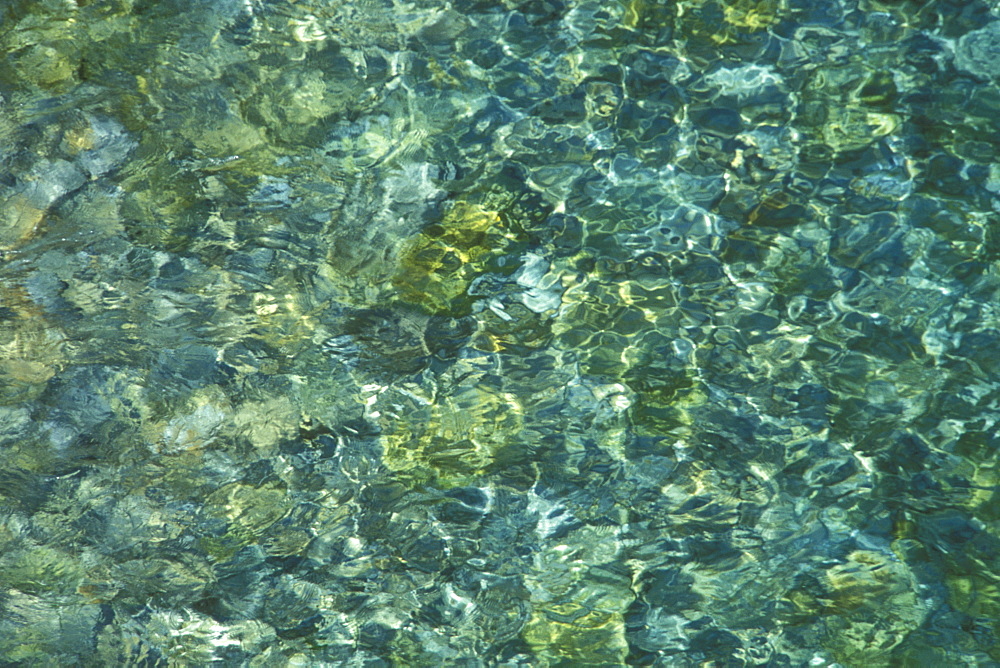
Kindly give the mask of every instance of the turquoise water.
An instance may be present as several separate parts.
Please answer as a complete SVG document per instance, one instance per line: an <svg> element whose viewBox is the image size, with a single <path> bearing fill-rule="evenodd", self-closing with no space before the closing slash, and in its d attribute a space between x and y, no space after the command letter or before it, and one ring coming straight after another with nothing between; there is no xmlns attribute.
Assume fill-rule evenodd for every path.
<svg viewBox="0 0 1000 668"><path fill-rule="evenodd" d="M1000 9L995 2L762 0L454 2L2 0L0 21L0 666L984 666L1000 664L1000 517L997 513L1000 207Z"/></svg>

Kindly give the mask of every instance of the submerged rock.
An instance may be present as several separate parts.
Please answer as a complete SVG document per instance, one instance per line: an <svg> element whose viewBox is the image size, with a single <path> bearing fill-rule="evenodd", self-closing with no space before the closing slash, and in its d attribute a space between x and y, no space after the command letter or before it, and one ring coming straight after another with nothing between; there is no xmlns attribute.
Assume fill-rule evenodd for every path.
<svg viewBox="0 0 1000 668"><path fill-rule="evenodd" d="M995 79L1000 77L1000 21L994 20L977 30L972 31L962 36L958 41L955 51L955 62L959 68L985 79Z"/></svg>
<svg viewBox="0 0 1000 668"><path fill-rule="evenodd" d="M46 126L40 136L28 128L20 128L27 144L17 159L31 165L15 176L15 184L0 208L0 250L16 247L31 238L47 216L57 204L78 191L87 183L105 176L121 166L129 153L137 144L114 119L78 112L45 117ZM43 157L47 154L55 157Z"/></svg>

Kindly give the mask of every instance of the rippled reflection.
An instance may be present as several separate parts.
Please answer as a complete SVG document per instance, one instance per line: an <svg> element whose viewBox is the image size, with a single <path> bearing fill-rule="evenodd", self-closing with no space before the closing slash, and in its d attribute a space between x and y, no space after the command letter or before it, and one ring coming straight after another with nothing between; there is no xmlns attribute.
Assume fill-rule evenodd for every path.
<svg viewBox="0 0 1000 668"><path fill-rule="evenodd" d="M762 0L456 2L13 0L0 7L0 336L0 660L11 665L792 666L989 665L1000 660L996 553L997 258L999 16L991 3Z"/></svg>

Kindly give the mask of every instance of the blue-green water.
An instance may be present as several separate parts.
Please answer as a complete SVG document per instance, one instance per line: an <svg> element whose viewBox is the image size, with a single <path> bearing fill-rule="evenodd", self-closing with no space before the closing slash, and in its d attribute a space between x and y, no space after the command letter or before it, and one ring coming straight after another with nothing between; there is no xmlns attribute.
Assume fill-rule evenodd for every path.
<svg viewBox="0 0 1000 668"><path fill-rule="evenodd" d="M978 0L762 0L457 2L194 0L0 0L0 666L1000 666L1000 519L998 508L1000 177L1000 5Z"/></svg>

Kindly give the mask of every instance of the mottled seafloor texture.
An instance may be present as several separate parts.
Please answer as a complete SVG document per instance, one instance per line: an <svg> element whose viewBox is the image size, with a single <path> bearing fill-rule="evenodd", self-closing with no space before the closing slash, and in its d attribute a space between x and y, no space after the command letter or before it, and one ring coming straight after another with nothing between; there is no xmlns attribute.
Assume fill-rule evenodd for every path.
<svg viewBox="0 0 1000 668"><path fill-rule="evenodd" d="M469 0L0 0L0 666L1000 666L1000 203L1000 5L994 0Z"/></svg>

